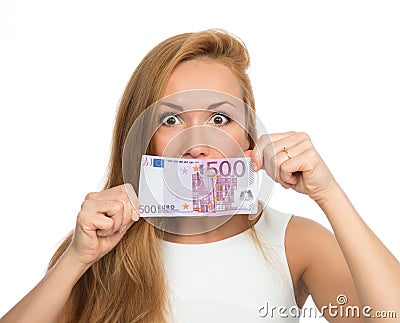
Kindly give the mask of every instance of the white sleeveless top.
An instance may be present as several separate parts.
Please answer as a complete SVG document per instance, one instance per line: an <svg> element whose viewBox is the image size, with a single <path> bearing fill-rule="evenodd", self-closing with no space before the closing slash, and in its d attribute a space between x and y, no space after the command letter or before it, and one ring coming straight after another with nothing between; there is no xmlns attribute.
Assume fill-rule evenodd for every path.
<svg viewBox="0 0 400 323"><path fill-rule="evenodd" d="M227 322L231 323L276 322L300 322L296 314L300 311L296 304L292 282L286 257L284 244L285 230L292 215L282 213L270 208L266 208L254 226L261 242L266 245L265 252L269 262L265 260L259 248L253 241L249 229L239 234L219 241L200 244L182 244L160 240L164 256L164 263L167 282L170 291L171 317L169 322L184 323L220 323Z"/></svg>

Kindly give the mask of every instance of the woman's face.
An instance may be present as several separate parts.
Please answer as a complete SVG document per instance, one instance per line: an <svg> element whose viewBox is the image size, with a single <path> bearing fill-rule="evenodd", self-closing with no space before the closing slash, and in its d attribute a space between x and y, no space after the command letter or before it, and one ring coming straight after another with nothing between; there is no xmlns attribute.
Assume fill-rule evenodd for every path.
<svg viewBox="0 0 400 323"><path fill-rule="evenodd" d="M238 102L242 100L242 93L239 82L228 67L212 59L189 60L178 65L173 72L167 84L164 97L172 95L170 99L175 97L177 102L186 102L185 98L190 98L189 102L198 103L204 100L199 108L188 107L189 104L171 104L166 97L166 104L160 104L157 114L160 125L153 137L153 147L155 155L184 158L204 158L239 157L238 152L243 156L243 152L249 149L250 141L247 133L236 121L235 114L238 108L231 102L230 96L236 97ZM173 95L182 91L197 90L197 89L218 91L214 98L213 91L201 91L199 96L195 91L186 92L186 95ZM219 99L220 92L228 93L225 98Z"/></svg>

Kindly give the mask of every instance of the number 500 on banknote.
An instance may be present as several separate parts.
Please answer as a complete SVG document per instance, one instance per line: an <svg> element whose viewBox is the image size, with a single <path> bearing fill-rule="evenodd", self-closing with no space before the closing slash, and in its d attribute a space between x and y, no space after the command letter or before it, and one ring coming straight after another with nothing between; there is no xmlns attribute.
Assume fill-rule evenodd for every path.
<svg viewBox="0 0 400 323"><path fill-rule="evenodd" d="M258 175L252 170L250 157L236 158L206 159L184 159L142 155L139 185L139 192L140 212L142 217L179 216L212 216L236 214L253 214L257 213Z"/></svg>

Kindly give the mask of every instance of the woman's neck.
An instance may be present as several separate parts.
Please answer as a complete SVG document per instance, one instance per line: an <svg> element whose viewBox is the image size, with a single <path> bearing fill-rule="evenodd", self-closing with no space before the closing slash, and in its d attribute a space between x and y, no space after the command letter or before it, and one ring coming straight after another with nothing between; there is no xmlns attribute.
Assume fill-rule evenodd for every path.
<svg viewBox="0 0 400 323"><path fill-rule="evenodd" d="M163 240L170 242L186 244L199 244L219 241L236 235L247 230L252 226L260 219L261 213L259 213L251 220L249 220L249 216L245 214L238 214L231 216L231 218L217 228L203 233L188 235L176 234L164 231L163 236ZM201 220L205 226L209 226L207 222L211 222L214 220L211 218L202 218Z"/></svg>

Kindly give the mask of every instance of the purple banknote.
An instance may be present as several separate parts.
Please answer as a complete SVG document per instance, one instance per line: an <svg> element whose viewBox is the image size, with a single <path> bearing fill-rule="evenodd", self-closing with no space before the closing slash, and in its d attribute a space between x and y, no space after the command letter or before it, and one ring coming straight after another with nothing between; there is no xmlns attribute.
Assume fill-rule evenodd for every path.
<svg viewBox="0 0 400 323"><path fill-rule="evenodd" d="M139 188L140 214L144 217L175 216L214 216L236 214L255 214L257 210L258 182L258 174L253 171L250 157L211 159L185 159L143 155L141 165Z"/></svg>

